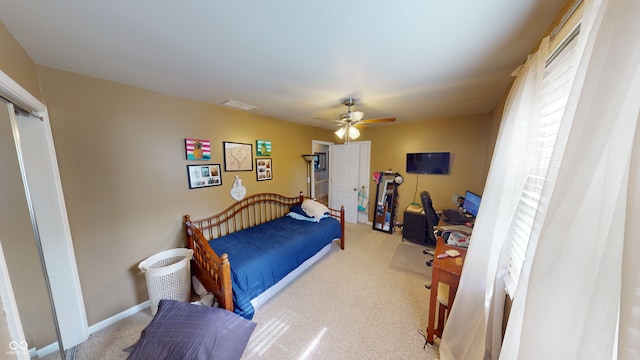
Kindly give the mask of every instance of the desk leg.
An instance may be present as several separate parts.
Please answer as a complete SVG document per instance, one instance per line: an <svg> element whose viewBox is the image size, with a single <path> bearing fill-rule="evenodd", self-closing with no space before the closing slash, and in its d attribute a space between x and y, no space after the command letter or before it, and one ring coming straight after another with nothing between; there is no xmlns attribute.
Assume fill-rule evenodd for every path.
<svg viewBox="0 0 640 360"><path fill-rule="evenodd" d="M430 292L429 317L427 327L427 342L432 345L434 341L434 331L436 320L435 315L437 303L437 297L439 281L439 268L434 266L432 270L432 282Z"/></svg>
<svg viewBox="0 0 640 360"><path fill-rule="evenodd" d="M449 296L448 300L448 304L450 304L450 305L448 310L450 314L453 304L456 294L457 290L457 286L454 286L450 285Z"/></svg>

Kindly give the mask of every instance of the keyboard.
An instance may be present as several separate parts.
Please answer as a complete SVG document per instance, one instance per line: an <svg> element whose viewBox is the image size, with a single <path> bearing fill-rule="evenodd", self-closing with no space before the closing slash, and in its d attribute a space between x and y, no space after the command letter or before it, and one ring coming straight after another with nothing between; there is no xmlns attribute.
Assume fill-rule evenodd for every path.
<svg viewBox="0 0 640 360"><path fill-rule="evenodd" d="M455 225L464 224L467 222L471 221L471 219L467 217L464 213L458 210L454 209L445 209L442 213L444 217L445 222Z"/></svg>

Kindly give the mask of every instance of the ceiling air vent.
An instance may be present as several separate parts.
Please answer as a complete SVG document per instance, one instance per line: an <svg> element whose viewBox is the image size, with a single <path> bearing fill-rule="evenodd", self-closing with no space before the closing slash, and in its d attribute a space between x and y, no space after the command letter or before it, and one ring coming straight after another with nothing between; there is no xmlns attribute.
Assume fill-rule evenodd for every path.
<svg viewBox="0 0 640 360"><path fill-rule="evenodd" d="M221 104L231 107L243 110L247 110L248 111L256 108L256 106L251 105L239 102L240 101L231 100L227 100L223 102Z"/></svg>

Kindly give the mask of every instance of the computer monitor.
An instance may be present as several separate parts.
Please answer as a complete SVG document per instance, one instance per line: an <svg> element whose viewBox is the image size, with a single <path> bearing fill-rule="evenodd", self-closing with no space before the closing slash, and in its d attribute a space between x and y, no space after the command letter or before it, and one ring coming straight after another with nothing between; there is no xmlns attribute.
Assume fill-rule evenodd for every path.
<svg viewBox="0 0 640 360"><path fill-rule="evenodd" d="M475 217L477 216L478 211L481 199L482 198L478 195L473 193L467 190L465 195L465 199L462 206L463 210L467 213Z"/></svg>

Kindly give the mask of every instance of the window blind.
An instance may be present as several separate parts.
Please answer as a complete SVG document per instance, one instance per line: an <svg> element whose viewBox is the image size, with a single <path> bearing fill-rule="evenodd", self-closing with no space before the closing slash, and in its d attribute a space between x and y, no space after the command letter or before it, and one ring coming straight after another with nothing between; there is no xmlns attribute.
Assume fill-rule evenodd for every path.
<svg viewBox="0 0 640 360"><path fill-rule="evenodd" d="M536 227L536 214L543 214L548 203L547 199L542 198L542 190L549 183L548 172L549 166L572 82L574 77L577 63L577 38L579 31L578 26L558 47L547 59L540 93L538 117L532 117L535 126L531 126L530 140L535 144L532 155L533 161L528 173L524 187L517 206L515 214L510 225L507 239L509 248L508 275L505 279L506 292L513 299L519 281L530 240L539 231Z"/></svg>

